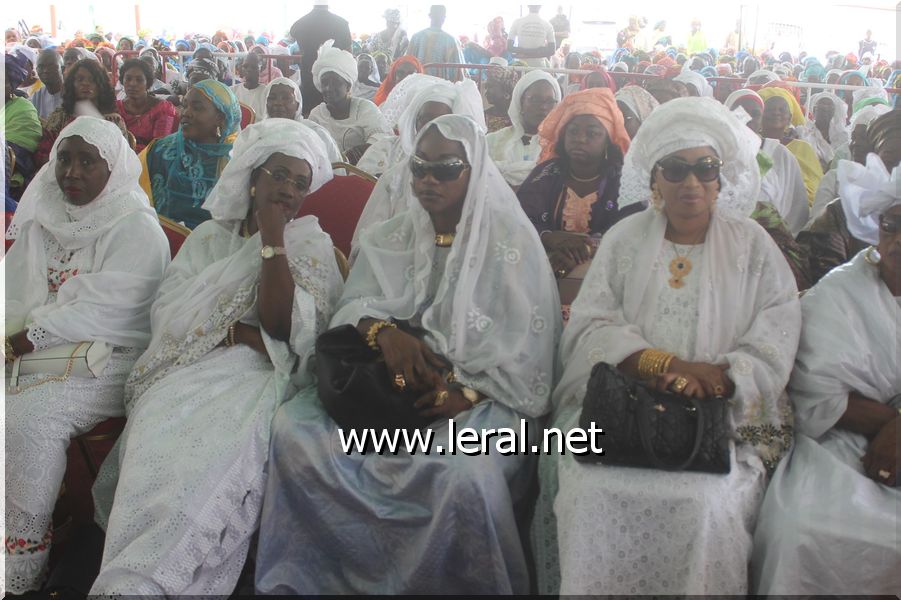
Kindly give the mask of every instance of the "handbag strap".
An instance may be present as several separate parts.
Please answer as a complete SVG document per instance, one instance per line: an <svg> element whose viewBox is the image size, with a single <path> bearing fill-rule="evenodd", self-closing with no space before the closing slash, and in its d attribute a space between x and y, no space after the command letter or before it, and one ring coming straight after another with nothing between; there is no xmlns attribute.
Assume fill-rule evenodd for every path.
<svg viewBox="0 0 901 600"><path fill-rule="evenodd" d="M639 408L638 427L640 440L647 456L654 465L661 470L678 471L686 469L695 459L700 449L703 437L705 416L700 403L696 398L687 397L697 415L697 422L692 451L685 460L677 464L669 464L659 457L651 443L649 411L658 409L654 408L655 400L648 394L641 394L642 404Z"/></svg>
<svg viewBox="0 0 901 600"><path fill-rule="evenodd" d="M65 372L62 376L52 376L23 387L18 387L19 369L22 357L18 357L14 363L10 391L13 393L20 393L25 390L30 389L49 382L66 382L70 376L72 371L75 359L82 347L86 344L90 345L92 342L79 342L71 353L67 361Z"/></svg>

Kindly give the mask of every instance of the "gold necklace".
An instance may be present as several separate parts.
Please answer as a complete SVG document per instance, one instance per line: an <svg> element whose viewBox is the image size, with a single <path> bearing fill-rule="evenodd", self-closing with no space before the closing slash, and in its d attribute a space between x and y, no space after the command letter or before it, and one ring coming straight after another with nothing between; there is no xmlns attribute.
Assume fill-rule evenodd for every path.
<svg viewBox="0 0 901 600"><path fill-rule="evenodd" d="M598 174L593 177L585 179L586 178L580 178L576 176L570 170L569 177L573 180L577 182L584 183L589 183L594 181L601 177L601 174Z"/></svg>
<svg viewBox="0 0 901 600"><path fill-rule="evenodd" d="M440 234L442 233L435 233L435 245L438 247L450 247L454 241L455 235L454 233Z"/></svg>
<svg viewBox="0 0 901 600"><path fill-rule="evenodd" d="M680 252L675 243L671 242L676 256L671 261L669 265L669 270L672 276L668 281L669 286L675 289L680 289L685 286L684 279L691 272L693 265L689 257L694 250L700 244L691 245L689 251L684 255Z"/></svg>
<svg viewBox="0 0 901 600"><path fill-rule="evenodd" d="M249 238L250 236L248 220L244 220L242 223L242 229L241 234L243 238Z"/></svg>

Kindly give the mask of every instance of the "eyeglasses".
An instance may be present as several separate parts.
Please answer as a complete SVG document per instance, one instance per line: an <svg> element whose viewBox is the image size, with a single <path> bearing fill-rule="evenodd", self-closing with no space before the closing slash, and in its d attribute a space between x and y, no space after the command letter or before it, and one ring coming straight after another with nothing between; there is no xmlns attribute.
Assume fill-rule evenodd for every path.
<svg viewBox="0 0 901 600"><path fill-rule="evenodd" d="M281 184L288 182L292 184L298 192L306 192L309 188L309 184L303 180L297 180L289 178L283 173L279 171L273 173L264 167L260 167L261 172L262 171L272 178L276 183Z"/></svg>
<svg viewBox="0 0 901 600"><path fill-rule="evenodd" d="M691 171L700 182L711 182L718 179L723 162L722 160L712 157L706 157L701 159L694 164L690 164L682 160L675 158L661 160L655 166L660 169L662 175L669 183L677 183L682 182Z"/></svg>
<svg viewBox="0 0 901 600"><path fill-rule="evenodd" d="M895 235L901 232L901 217L897 216L891 217L884 215L882 215L879 220L880 230L885 233L891 235Z"/></svg>
<svg viewBox="0 0 901 600"><path fill-rule="evenodd" d="M444 159L439 161L426 161L413 154L410 161L410 168L414 177L418 179L422 179L430 175L440 182L446 182L458 180L463 172L471 166L459 158Z"/></svg>

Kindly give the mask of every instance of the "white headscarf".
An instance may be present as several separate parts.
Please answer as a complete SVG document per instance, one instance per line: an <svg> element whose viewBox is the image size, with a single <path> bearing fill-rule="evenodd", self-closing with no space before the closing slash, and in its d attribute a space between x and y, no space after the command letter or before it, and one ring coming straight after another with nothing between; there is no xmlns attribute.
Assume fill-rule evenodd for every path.
<svg viewBox="0 0 901 600"><path fill-rule="evenodd" d="M304 160L310 165L312 176L309 193L314 192L332 178L331 163L325 146L316 133L296 121L278 118L271 118L244 128L234 141L230 159L202 207L209 211L215 220L243 220L247 215L251 202L249 191L252 171L265 163L272 154L277 153Z"/></svg>
<svg viewBox="0 0 901 600"><path fill-rule="evenodd" d="M880 116L893 110L890 106L881 104L875 104L866 106L855 112L850 119L849 131L853 132L856 127L860 125L867 125Z"/></svg>
<svg viewBox="0 0 901 600"><path fill-rule="evenodd" d="M334 41L330 40L320 47L318 57L312 67L315 88L321 91L321 76L329 71L337 74L351 86L357 79L358 75L357 64L356 60L350 52L336 48L330 44Z"/></svg>
<svg viewBox="0 0 901 600"><path fill-rule="evenodd" d="M756 91L742 88L734 91L726 98L724 105L731 110L732 110L740 99L746 97L752 97L758 99L762 111L764 105L764 101Z"/></svg>
<svg viewBox="0 0 901 600"><path fill-rule="evenodd" d="M368 77L369 80L375 83L381 83L381 75L377 64L371 54L366 53L362 53L356 57L357 63L358 63L362 60L367 60L370 64L371 68L370 73Z"/></svg>
<svg viewBox="0 0 901 600"><path fill-rule="evenodd" d="M640 86L636 85L628 85L618 90L615 94L616 101L624 103L639 120L640 124L659 106L659 102L648 92Z"/></svg>
<svg viewBox="0 0 901 600"><path fill-rule="evenodd" d="M132 220L137 234L158 247L148 248L146 256L135 259L143 266L158 266L160 274L168 261L168 249L155 212L138 184L141 168L137 155L131 150L118 127L111 122L91 117L78 117L61 131L53 146L48 163L41 168L23 195L6 235L7 239L16 240L6 257L6 326L9 331L18 331L31 321L42 318L41 325L60 337L72 341L95 339L126 347L145 345L148 339L149 305L159 280L151 280L136 268L134 272L86 273L68 280L59 288L56 306L77 302L98 307L121 307L115 320L106 315L100 322L92 317L94 310L86 305L70 313L58 310L56 315L47 315L47 258L42 230L50 233L63 248L72 251L94 249L95 254L102 239L128 217L143 213L144 219ZM106 186L94 200L82 207L67 202L55 176L58 148L63 141L75 135L95 147L110 169L110 176ZM116 248L103 248L106 253L116 252ZM95 263L103 255L94 254Z"/></svg>
<svg viewBox="0 0 901 600"><path fill-rule="evenodd" d="M877 244L879 240L879 230L878 217L894 206L901 204L901 168L897 167L890 174L879 156L873 152L867 155L866 166L847 160L840 161L837 170L839 193L849 232L856 238L871 244Z"/></svg>
<svg viewBox="0 0 901 600"><path fill-rule="evenodd" d="M887 105L889 104L888 95L884 88L880 87L865 87L853 91L852 96L852 108L863 100L873 98L885 101L883 103Z"/></svg>
<svg viewBox="0 0 901 600"><path fill-rule="evenodd" d="M299 120L303 119L302 113L303 105L302 95L298 86L294 81L286 77L279 77L272 80L266 85L266 89L263 95L263 105L264 109L262 117L265 121L268 117L266 106L270 94L274 86L279 85L283 85L291 88L295 99L298 103L298 107L293 120Z"/></svg>
<svg viewBox="0 0 901 600"><path fill-rule="evenodd" d="M620 208L639 202L648 205L651 197L650 184L652 171L658 161L675 152L686 149L711 146L724 163L720 175L721 187L717 201L717 210L725 210L747 216L753 211L759 194L760 176L756 161L760 140L743 122L741 118L713 98L678 98L659 106L647 119L632 142L625 158L620 188Z"/></svg>
<svg viewBox="0 0 901 600"><path fill-rule="evenodd" d="M403 113L418 93L430 85L439 85L446 80L430 75L419 73L414 73L401 80L392 90L379 108L391 128L396 128Z"/></svg>
<svg viewBox="0 0 901 600"><path fill-rule="evenodd" d="M523 75L514 87L508 112L515 134L515 138L521 138L525 133L522 123L522 98L530 86L539 81L546 81L551 85L554 93L555 100L559 103L562 97L560 87L557 79L545 71L541 70L532 70Z"/></svg>
<svg viewBox="0 0 901 600"><path fill-rule="evenodd" d="M680 74L673 78L676 81L682 82L687 85L692 85L698 92L701 97L713 97L713 89L704 76L697 72L689 70L683 70Z"/></svg>
<svg viewBox="0 0 901 600"><path fill-rule="evenodd" d="M813 119L813 113L817 104L821 99L825 98L833 102L834 108L833 116L829 124L829 133L828 152L826 148L820 149L819 139L815 139L811 142L815 149L829 162L834 155L833 149L850 141L848 129L845 124L847 116L847 106L844 101L832 92L820 92L811 97L809 106L811 107L811 119L806 127L812 129L816 129L816 125Z"/></svg>
<svg viewBox="0 0 901 600"><path fill-rule="evenodd" d="M482 391L489 397L532 417L548 413L550 392L553 387L555 345L560 324L559 300L551 270L537 233L520 208L517 199L488 155L484 134L478 123L459 115L443 115L419 133L419 138L435 126L445 138L461 142L471 167L469 183L453 245L447 257L444 274L433 299L420 317L430 346L453 363L459 380ZM396 217L367 229L362 235L360 252L331 325L355 324L363 317L412 319L426 301L435 253L435 233L429 214L417 202Z"/></svg>
<svg viewBox="0 0 901 600"><path fill-rule="evenodd" d="M398 121L399 134L404 151L408 155L412 153L416 134L416 120L423 105L427 102L439 102L451 108L453 114L464 115L475 121L483 132L487 131L484 116L484 109L481 97L476 86L472 80L467 79L453 84L444 80L440 83L422 89L410 103Z"/></svg>
<svg viewBox="0 0 901 600"><path fill-rule="evenodd" d="M762 84L781 80L781 77L773 71L765 69L759 69L751 74L747 79L749 84Z"/></svg>

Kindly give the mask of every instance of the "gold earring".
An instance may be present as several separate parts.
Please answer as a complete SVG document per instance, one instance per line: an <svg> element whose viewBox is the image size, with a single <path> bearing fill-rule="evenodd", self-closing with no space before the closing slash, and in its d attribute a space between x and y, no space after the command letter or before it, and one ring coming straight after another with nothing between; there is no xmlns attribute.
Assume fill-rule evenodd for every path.
<svg viewBox="0 0 901 600"><path fill-rule="evenodd" d="M255 186L252 186L250 189L250 197L254 199L255 195L256 190Z"/></svg>
<svg viewBox="0 0 901 600"><path fill-rule="evenodd" d="M221 138L222 134L221 132L221 128L217 125L216 133L217 137Z"/></svg>
<svg viewBox="0 0 901 600"><path fill-rule="evenodd" d="M659 213L662 209L663 205L663 199L662 195L657 187L653 185L652 190L652 205Z"/></svg>

